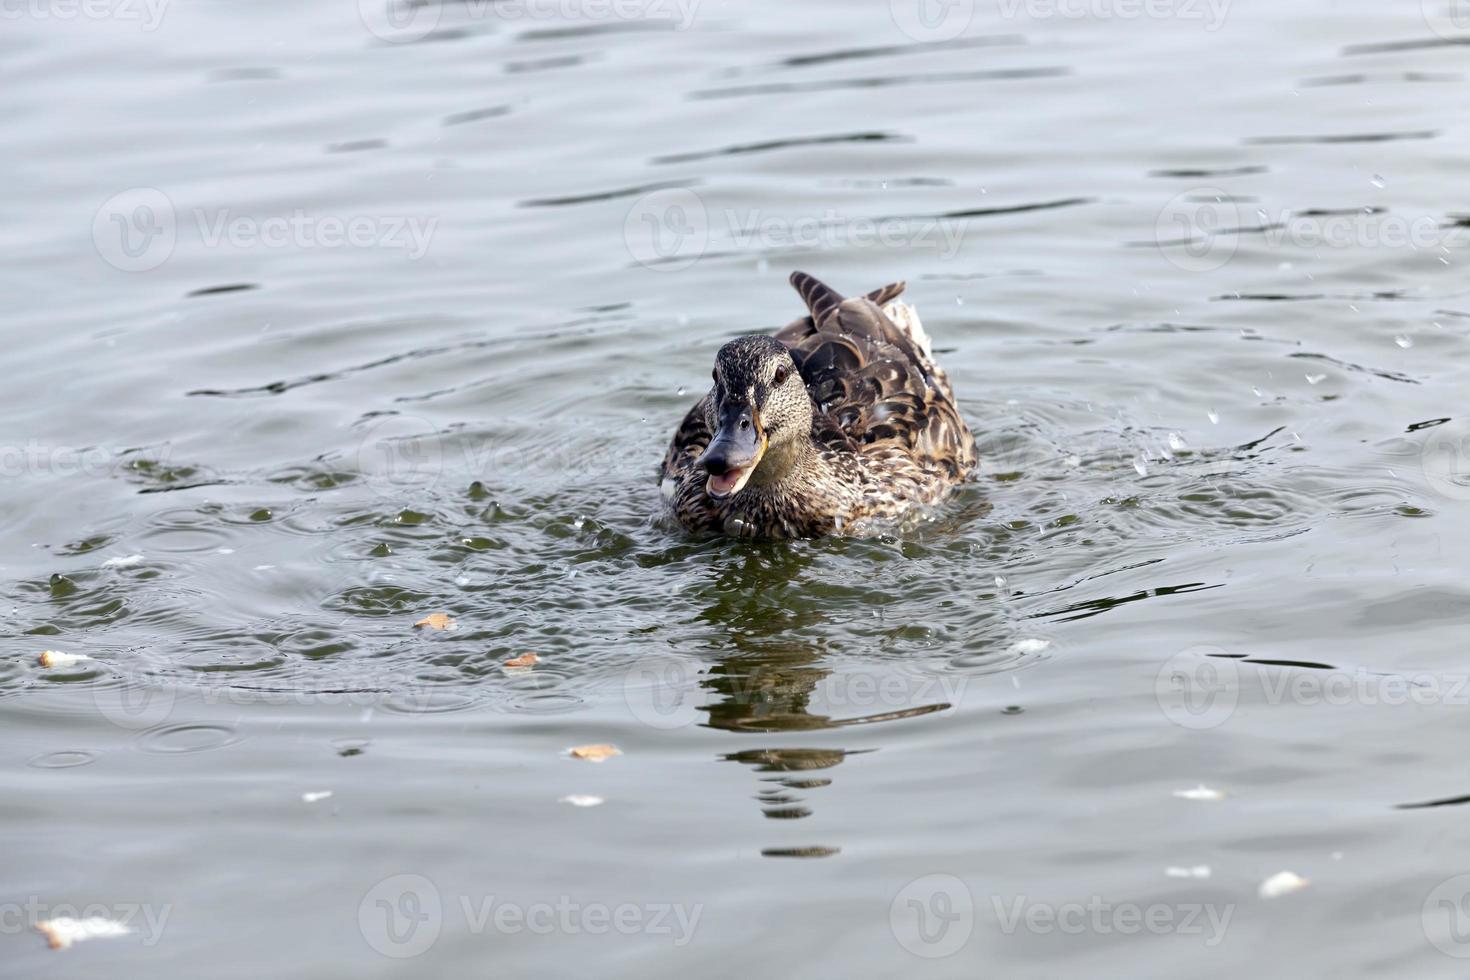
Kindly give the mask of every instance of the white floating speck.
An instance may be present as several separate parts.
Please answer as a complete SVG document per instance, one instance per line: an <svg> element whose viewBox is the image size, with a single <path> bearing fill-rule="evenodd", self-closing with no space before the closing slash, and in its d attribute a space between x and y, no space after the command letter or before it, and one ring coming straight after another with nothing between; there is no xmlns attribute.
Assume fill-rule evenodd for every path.
<svg viewBox="0 0 1470 980"><path fill-rule="evenodd" d="M1396 345L1401 348L1406 349L1413 347L1413 340L1409 336L1400 334L1394 338Z"/></svg>
<svg viewBox="0 0 1470 980"><path fill-rule="evenodd" d="M53 650L46 650L41 653L39 658L40 666L48 668L58 668L71 666L81 662L92 660L88 655L74 654Z"/></svg>
<svg viewBox="0 0 1470 980"><path fill-rule="evenodd" d="M1134 457L1132 461L1133 468L1137 471L1140 476L1147 476L1148 470L1146 461L1142 455Z"/></svg>
<svg viewBox="0 0 1470 980"><path fill-rule="evenodd" d="M301 794L301 799L308 804L319 802L333 797L333 791L329 790L321 791L309 791Z"/></svg>
<svg viewBox="0 0 1470 980"><path fill-rule="evenodd" d="M586 808L600 806L605 802L604 798L595 795L571 794L560 798L559 802L565 803L580 808Z"/></svg>
<svg viewBox="0 0 1470 980"><path fill-rule="evenodd" d="M1014 642L1009 648L1010 652L1022 655L1032 655L1040 653L1050 646L1050 641L1037 638L1028 638Z"/></svg>
<svg viewBox="0 0 1470 980"><path fill-rule="evenodd" d="M216 553L224 555L234 554L236 549L223 547L216 549Z"/></svg>
<svg viewBox="0 0 1470 980"><path fill-rule="evenodd" d="M1207 417L1212 424L1218 424L1220 420L1220 415L1214 410L1207 411Z"/></svg>
<svg viewBox="0 0 1470 980"><path fill-rule="evenodd" d="M1202 784L1190 789L1175 790L1172 795L1177 798L1195 801L1217 801L1224 798L1224 793L1218 790L1207 787Z"/></svg>
<svg viewBox="0 0 1470 980"><path fill-rule="evenodd" d="M1258 893L1261 898L1268 899L1292 893L1306 888L1310 881L1290 871L1282 871L1264 880L1259 887Z"/></svg>
<svg viewBox="0 0 1470 980"><path fill-rule="evenodd" d="M1313 385L1317 385L1328 376L1325 374L1317 374L1307 373L1304 377L1308 384Z"/></svg>
<svg viewBox="0 0 1470 980"><path fill-rule="evenodd" d="M91 917L80 919L65 917L36 922L36 928L46 936L49 946L53 949L64 949L76 942L97 938L121 937L128 934L132 931L122 923L102 917Z"/></svg>
<svg viewBox="0 0 1470 980"><path fill-rule="evenodd" d="M125 568L132 567L139 564L144 560L142 554L136 554L125 556L116 556L105 560L102 564L102 568Z"/></svg>
<svg viewBox="0 0 1470 980"><path fill-rule="evenodd" d="M1165 876L1172 878L1195 879L1207 879L1211 877L1212 871L1209 865L1199 865L1191 867L1172 866L1165 868Z"/></svg>
<svg viewBox="0 0 1470 980"><path fill-rule="evenodd" d="M1370 182L1373 187L1378 189L1382 189L1386 187L1386 181L1381 175L1375 174L1372 177Z"/></svg>

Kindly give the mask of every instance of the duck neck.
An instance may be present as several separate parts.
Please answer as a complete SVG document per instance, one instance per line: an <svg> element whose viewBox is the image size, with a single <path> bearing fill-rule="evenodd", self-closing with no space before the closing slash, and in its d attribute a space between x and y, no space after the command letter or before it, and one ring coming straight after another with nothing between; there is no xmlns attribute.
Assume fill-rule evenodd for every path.
<svg viewBox="0 0 1470 980"><path fill-rule="evenodd" d="M770 446L750 479L749 483L767 492L778 491L782 488L819 480L824 475L826 464L810 437L806 436L777 445Z"/></svg>

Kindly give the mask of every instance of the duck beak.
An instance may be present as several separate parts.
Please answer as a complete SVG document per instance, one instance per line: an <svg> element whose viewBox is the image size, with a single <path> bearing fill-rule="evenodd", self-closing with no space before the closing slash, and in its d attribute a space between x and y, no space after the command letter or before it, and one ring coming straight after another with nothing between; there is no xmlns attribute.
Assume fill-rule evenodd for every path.
<svg viewBox="0 0 1470 980"><path fill-rule="evenodd" d="M716 499L723 499L734 495L744 487L766 451L767 440L757 412L750 405L727 404L720 407L719 427L706 450L696 462L706 468L709 474L706 484L707 494Z"/></svg>

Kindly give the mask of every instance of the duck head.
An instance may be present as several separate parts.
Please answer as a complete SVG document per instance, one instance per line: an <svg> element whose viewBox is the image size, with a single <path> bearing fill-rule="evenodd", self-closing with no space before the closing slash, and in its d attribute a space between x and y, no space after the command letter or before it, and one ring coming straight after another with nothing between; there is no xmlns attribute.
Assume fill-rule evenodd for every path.
<svg viewBox="0 0 1470 980"><path fill-rule="evenodd" d="M803 448L809 447L813 405L789 350L780 342L765 336L747 336L727 342L716 355L707 421L714 435L697 462L707 470L706 492L716 500L732 497L753 482L758 485L776 482L787 474Z"/></svg>

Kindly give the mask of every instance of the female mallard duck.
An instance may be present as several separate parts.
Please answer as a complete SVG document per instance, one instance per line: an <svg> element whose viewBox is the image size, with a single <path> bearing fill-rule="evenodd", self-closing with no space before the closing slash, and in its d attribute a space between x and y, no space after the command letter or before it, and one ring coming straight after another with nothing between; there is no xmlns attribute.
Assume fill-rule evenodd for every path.
<svg viewBox="0 0 1470 980"><path fill-rule="evenodd" d="M905 286L899 282L848 300L811 276L796 271L790 278L810 313L772 336L744 336L726 343L716 354L713 389L684 417L662 464L662 484L671 517L691 530L722 531L731 535L787 538L864 532L876 522L896 519L915 506L935 504L978 463L975 442L957 408L948 378L932 357L930 343L912 307L896 300Z"/></svg>

